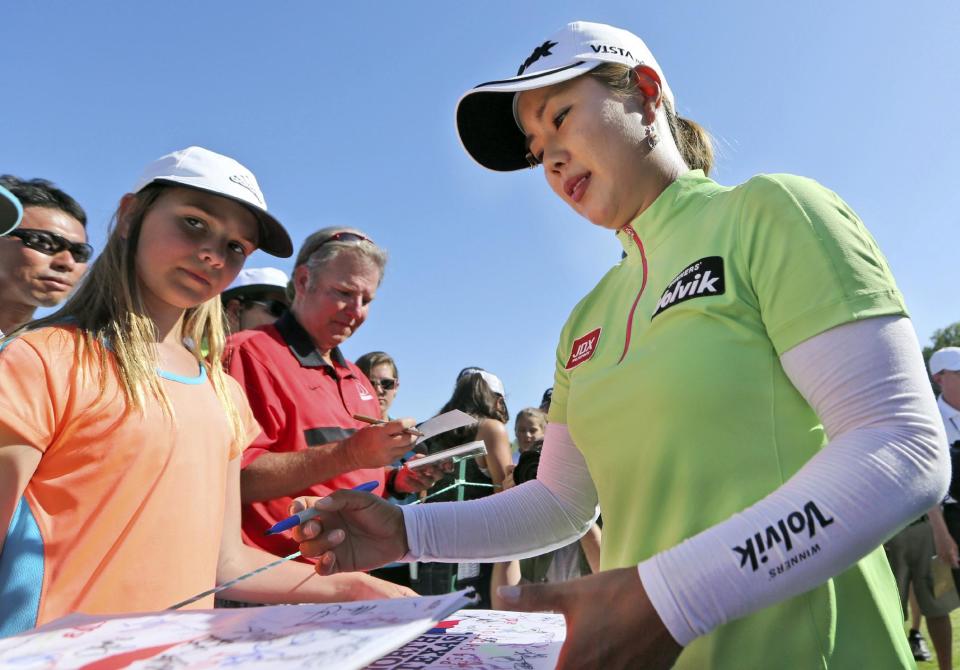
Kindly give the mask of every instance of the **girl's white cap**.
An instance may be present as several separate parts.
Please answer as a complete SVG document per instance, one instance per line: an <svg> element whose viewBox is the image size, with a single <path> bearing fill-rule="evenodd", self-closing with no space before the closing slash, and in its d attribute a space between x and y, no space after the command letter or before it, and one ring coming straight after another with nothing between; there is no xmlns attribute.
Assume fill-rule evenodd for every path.
<svg viewBox="0 0 960 670"><path fill-rule="evenodd" d="M222 196L236 201L249 208L260 224L261 234L258 248L271 255L284 258L292 256L293 246L286 229L268 212L264 197L253 173L236 160L201 147L193 146L163 156L149 164L132 190L135 194L151 183L167 183L185 186Z"/></svg>
<svg viewBox="0 0 960 670"><path fill-rule="evenodd" d="M570 23L536 46L521 64L515 77L482 83L467 92L458 102L456 116L458 131L462 145L471 157L482 166L498 171L510 171L528 167L526 139L515 118L513 105L515 93L561 83L588 72L602 63L619 63L632 67L644 65L654 70L660 78L663 97L675 109L674 97L660 67L643 41L628 31L604 24L579 21Z"/></svg>

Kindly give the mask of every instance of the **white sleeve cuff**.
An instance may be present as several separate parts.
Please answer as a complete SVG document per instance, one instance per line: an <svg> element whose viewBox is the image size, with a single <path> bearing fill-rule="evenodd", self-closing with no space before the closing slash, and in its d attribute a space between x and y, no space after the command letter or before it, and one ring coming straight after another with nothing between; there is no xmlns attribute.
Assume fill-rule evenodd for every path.
<svg viewBox="0 0 960 670"><path fill-rule="evenodd" d="M410 505L403 507L409 551L403 560L440 561L453 562L469 560L496 562L539 555L568 544L585 534L598 515L597 495L584 460L563 424L548 424L536 479L506 491L472 501Z"/></svg>

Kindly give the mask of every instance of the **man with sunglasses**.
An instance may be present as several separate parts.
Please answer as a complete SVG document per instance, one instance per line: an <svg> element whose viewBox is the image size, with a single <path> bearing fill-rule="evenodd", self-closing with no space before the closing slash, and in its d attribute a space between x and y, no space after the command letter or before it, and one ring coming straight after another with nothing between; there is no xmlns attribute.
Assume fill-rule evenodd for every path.
<svg viewBox="0 0 960 670"><path fill-rule="evenodd" d="M272 324L233 334L229 337L224 361L225 369L243 385L262 432L244 452L241 465L242 530L245 541L282 557L297 551L298 545L288 533L265 536L265 530L288 516L291 500L302 495L321 496L372 481L377 482L376 495L400 497L432 486L442 474L437 468L406 469L390 467L414 445L413 419L399 419L373 424L354 417L364 416L377 423L382 411L376 394L365 374L341 354L340 347L363 324L383 275L387 254L360 231L339 227L323 229L309 236L298 253L293 274L291 310Z"/></svg>
<svg viewBox="0 0 960 670"><path fill-rule="evenodd" d="M380 408L379 417L383 420L390 420L389 411L392 404L395 399L399 385L399 376L395 361L388 353L380 351L373 351L360 356L356 361L356 365L361 369L369 380L377 395Z"/></svg>
<svg viewBox="0 0 960 670"><path fill-rule="evenodd" d="M0 185L15 196L22 205L22 219L19 227L0 237L0 332L8 333L31 320L38 307L53 307L65 300L81 278L93 253L93 249L87 242L85 212L74 199L47 180L39 179L23 180L11 175L2 175Z"/></svg>
<svg viewBox="0 0 960 670"><path fill-rule="evenodd" d="M286 290L289 279L285 272L276 267L242 269L231 285L221 295L229 332L234 333L273 323L289 309L289 300L286 294Z"/></svg>

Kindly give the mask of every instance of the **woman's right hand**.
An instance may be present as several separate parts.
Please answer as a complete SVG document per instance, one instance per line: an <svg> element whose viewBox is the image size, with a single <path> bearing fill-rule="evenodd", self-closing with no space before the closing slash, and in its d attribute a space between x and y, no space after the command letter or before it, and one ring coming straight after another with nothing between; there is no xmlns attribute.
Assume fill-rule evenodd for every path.
<svg viewBox="0 0 960 670"><path fill-rule="evenodd" d="M312 506L321 512L318 516L297 527L293 534L304 556L317 558L316 571L322 575L351 571L372 569L398 560L408 552L405 525L401 509L372 494L355 491L341 490L323 498L298 498L291 506L291 514Z"/></svg>

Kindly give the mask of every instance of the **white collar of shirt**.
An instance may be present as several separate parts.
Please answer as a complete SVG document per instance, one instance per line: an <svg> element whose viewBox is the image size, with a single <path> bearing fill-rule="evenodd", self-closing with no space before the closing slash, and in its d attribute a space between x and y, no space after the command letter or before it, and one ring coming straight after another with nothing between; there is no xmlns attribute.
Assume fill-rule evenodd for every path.
<svg viewBox="0 0 960 670"><path fill-rule="evenodd" d="M948 443L952 445L960 439L960 409L955 408L945 401L942 395L938 399L938 404L941 415L943 419L947 435Z"/></svg>

